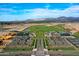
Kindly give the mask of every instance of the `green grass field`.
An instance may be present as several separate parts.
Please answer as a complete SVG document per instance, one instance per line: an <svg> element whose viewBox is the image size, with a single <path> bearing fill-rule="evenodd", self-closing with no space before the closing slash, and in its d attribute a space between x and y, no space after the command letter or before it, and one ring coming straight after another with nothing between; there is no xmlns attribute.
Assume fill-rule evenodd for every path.
<svg viewBox="0 0 79 59"><path fill-rule="evenodd" d="M44 37L44 33L47 32L52 32L50 31L57 32L61 32L65 31L64 26L62 25L48 26L41 25L37 26L33 26L29 27L30 32L34 32L35 33L37 37Z"/></svg>

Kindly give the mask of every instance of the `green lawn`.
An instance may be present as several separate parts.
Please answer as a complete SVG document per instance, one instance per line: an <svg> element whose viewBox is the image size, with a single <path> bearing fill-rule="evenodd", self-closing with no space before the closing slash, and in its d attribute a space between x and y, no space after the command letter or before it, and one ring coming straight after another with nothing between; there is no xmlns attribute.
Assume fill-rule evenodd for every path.
<svg viewBox="0 0 79 59"><path fill-rule="evenodd" d="M36 39L43 38L45 42L44 43L44 48L46 44L47 47L49 43L48 41L48 38L47 38L43 35L47 32L52 32L50 31L57 32L64 32L65 30L63 25L61 25L49 26L40 25L36 26L32 26L28 28L30 32L32 32L36 34L36 38L33 39L33 44L31 45L34 45L34 42ZM35 46L36 48L36 44L35 42ZM34 39L35 39L35 40L34 41Z"/></svg>
<svg viewBox="0 0 79 59"><path fill-rule="evenodd" d="M32 32L45 32L54 31L59 32L60 31L64 31L64 26L62 25L48 26L40 25L36 25L38 26L33 26L29 27L29 30Z"/></svg>
<svg viewBox="0 0 79 59"><path fill-rule="evenodd" d="M62 25L48 26L40 25L38 26L33 26L29 27L30 32L34 32L37 36L38 37L44 37L44 33L47 32L53 31L54 32L61 32L65 31L64 26Z"/></svg>

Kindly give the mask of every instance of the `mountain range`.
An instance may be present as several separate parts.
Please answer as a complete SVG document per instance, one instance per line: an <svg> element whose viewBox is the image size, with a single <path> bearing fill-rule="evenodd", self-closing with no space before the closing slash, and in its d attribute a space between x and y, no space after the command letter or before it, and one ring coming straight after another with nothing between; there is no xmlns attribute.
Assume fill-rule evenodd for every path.
<svg viewBox="0 0 79 59"><path fill-rule="evenodd" d="M7 22L8 21L3 22L5 21L0 21L0 23L39 23L43 22L41 23L46 22L79 22L79 17L67 17L61 16L63 17L53 18L38 18L32 19L28 19L24 21L9 21Z"/></svg>
<svg viewBox="0 0 79 59"><path fill-rule="evenodd" d="M63 17L53 18L41 18L39 19L38 17L38 20L32 19L28 20L28 22L40 22L38 23L43 22L79 22L79 17L67 17L61 16ZM43 20L40 20L41 19Z"/></svg>

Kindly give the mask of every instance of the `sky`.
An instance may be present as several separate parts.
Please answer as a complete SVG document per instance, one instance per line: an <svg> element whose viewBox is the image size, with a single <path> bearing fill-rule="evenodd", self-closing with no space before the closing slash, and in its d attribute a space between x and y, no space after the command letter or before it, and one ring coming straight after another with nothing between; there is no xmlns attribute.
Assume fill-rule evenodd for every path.
<svg viewBox="0 0 79 59"><path fill-rule="evenodd" d="M79 3L0 3L0 21L21 21L29 19L34 19L39 20L37 19L35 18L55 18L63 16L68 17L79 17Z"/></svg>

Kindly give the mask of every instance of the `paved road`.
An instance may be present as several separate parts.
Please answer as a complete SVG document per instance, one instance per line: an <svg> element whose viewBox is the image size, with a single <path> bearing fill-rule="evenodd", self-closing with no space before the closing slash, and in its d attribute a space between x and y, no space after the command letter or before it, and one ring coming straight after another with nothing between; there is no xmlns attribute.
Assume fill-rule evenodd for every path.
<svg viewBox="0 0 79 59"><path fill-rule="evenodd" d="M48 53L47 49L44 49L43 40L42 38L38 39L37 40L37 47L35 52L34 50L32 55L39 56L44 56L48 55Z"/></svg>
<svg viewBox="0 0 79 59"><path fill-rule="evenodd" d="M44 50L43 43L43 39L41 38L39 39L37 39L37 50L35 55L40 56L44 56L44 52L43 48Z"/></svg>

